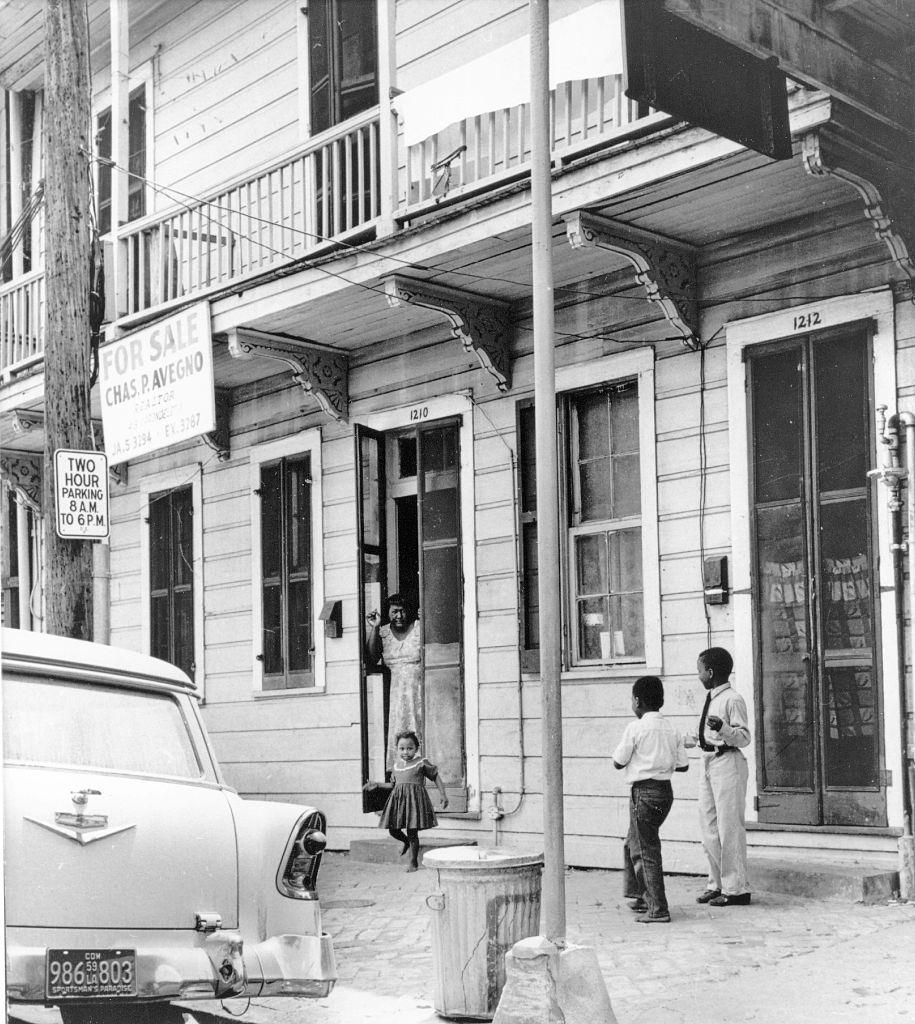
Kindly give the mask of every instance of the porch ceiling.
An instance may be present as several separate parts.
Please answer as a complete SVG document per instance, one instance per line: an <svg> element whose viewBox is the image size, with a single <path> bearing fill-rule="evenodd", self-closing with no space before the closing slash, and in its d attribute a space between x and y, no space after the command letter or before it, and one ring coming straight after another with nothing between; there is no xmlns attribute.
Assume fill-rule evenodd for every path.
<svg viewBox="0 0 915 1024"><path fill-rule="evenodd" d="M389 307L383 286L384 275L401 274L511 303L519 320L529 315L531 296L530 212L528 207L519 211L518 225L470 245L435 245L435 229L423 229L433 240L428 247L435 252L413 263L399 255L398 236L362 249L349 268L377 265L377 276L340 289L340 278L348 279L338 260L304 270L302 276L335 278L333 291L247 321L251 328L310 340L352 352L446 322L442 315L420 307ZM702 248L848 203L854 194L832 178L807 175L799 156L789 161L774 162L754 153L742 152L714 164L681 173L638 190L584 207L591 212L698 247ZM599 248L573 249L567 241L565 222L558 218L553 230L554 281L557 288L594 277L633 272L624 258ZM258 374L256 365L231 360L227 353L217 358L219 382L231 387ZM471 213L466 206L455 218ZM442 224L442 233L448 235L447 221Z"/></svg>

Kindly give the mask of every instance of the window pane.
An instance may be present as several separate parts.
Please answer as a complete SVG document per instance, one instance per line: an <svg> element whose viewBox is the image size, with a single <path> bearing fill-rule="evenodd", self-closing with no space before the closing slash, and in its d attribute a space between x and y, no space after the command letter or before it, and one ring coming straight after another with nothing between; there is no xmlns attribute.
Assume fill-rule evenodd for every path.
<svg viewBox="0 0 915 1024"><path fill-rule="evenodd" d="M415 436L411 436L398 438L398 471L401 478L415 477L417 472L417 441Z"/></svg>
<svg viewBox="0 0 915 1024"><path fill-rule="evenodd" d="M377 103L377 81L376 77L377 53L375 17L376 4L358 0L339 0L338 10L341 64L339 85L341 96L341 114L343 119L349 118Z"/></svg>
<svg viewBox="0 0 915 1024"><path fill-rule="evenodd" d="M609 534L610 565L611 569L610 579L611 583L610 590L615 593L642 592L642 566L641 529L631 529Z"/></svg>
<svg viewBox="0 0 915 1024"><path fill-rule="evenodd" d="M873 671L868 667L844 667L826 668L827 716L824 757L827 786L869 787L879 785L879 769L876 698Z"/></svg>
<svg viewBox="0 0 915 1024"><path fill-rule="evenodd" d="M861 488L866 486L868 422L866 359L867 346L863 337L854 336L820 343L813 346L817 429L817 455L820 491Z"/></svg>
<svg viewBox="0 0 915 1024"><path fill-rule="evenodd" d="M280 464L262 467L260 476L261 520L262 574L263 578L273 578L280 575L282 563L282 551L281 547L282 535L280 492Z"/></svg>
<svg viewBox="0 0 915 1024"><path fill-rule="evenodd" d="M757 510L758 588L763 720L762 738L765 782L768 787L809 790L813 784L813 762L814 738L810 687L808 683L805 658L809 656L807 621L808 588L805 555L803 515L798 505Z"/></svg>
<svg viewBox="0 0 915 1024"><path fill-rule="evenodd" d="M288 538L288 573L307 573L310 568L310 539L311 535L309 457L285 463L287 474L287 520L285 525Z"/></svg>
<svg viewBox="0 0 915 1024"><path fill-rule="evenodd" d="M424 644L447 644L460 642L462 633L459 553L456 545L445 548L434 548L423 552L423 596L422 623Z"/></svg>
<svg viewBox="0 0 915 1024"><path fill-rule="evenodd" d="M169 582L169 522L171 507L168 492L161 492L151 496L148 505L149 521L150 588L154 591L168 590Z"/></svg>
<svg viewBox="0 0 915 1024"><path fill-rule="evenodd" d="M110 160L112 151L111 120L111 111L109 107L100 114L97 120L96 135L96 147L100 162L98 168L98 188L97 201L98 229L101 234L108 233L111 229L111 181L112 169L104 160Z"/></svg>
<svg viewBox="0 0 915 1024"><path fill-rule="evenodd" d="M606 535L601 533L576 537L577 594L582 595L607 594L609 590L609 580L607 560L607 548Z"/></svg>
<svg viewBox="0 0 915 1024"><path fill-rule="evenodd" d="M632 386L623 392L612 394L610 409L612 448L615 455L638 452L639 448L638 419L638 391Z"/></svg>
<svg viewBox="0 0 915 1024"><path fill-rule="evenodd" d="M309 581L300 581L290 584L289 591L289 671L311 670L312 666L312 650L311 593Z"/></svg>
<svg viewBox="0 0 915 1024"><path fill-rule="evenodd" d="M801 402L802 375L799 371L800 351L792 348L774 353L755 357L751 360L753 438L756 502L762 503L796 497L801 494L803 421Z"/></svg>
<svg viewBox="0 0 915 1024"><path fill-rule="evenodd" d="M536 447L535 424L535 410L533 404L520 408L518 415L518 444L521 484L521 512L532 512L536 510Z"/></svg>
<svg viewBox="0 0 915 1024"><path fill-rule="evenodd" d="M361 442L362 527L363 544L374 547L380 545L380 501L379 494L380 480L379 457L379 439L369 436L362 436Z"/></svg>
<svg viewBox="0 0 915 1024"><path fill-rule="evenodd" d="M607 598L588 598L577 601L578 615L579 649L581 658L585 660L602 660L601 633L610 634L610 628Z"/></svg>
<svg viewBox="0 0 915 1024"><path fill-rule="evenodd" d="M263 661L265 674L272 674L284 672L281 617L282 607L281 591L279 585L266 586L263 593Z"/></svg>
<svg viewBox="0 0 915 1024"><path fill-rule="evenodd" d="M8 760L145 773L199 780L202 772L186 722L176 700L167 696L99 686L74 685L58 680L30 678L26 681L7 677L3 684L3 733L4 755Z"/></svg>
<svg viewBox="0 0 915 1024"><path fill-rule="evenodd" d="M581 461L609 455L610 449L609 414L608 395L603 392L580 396L576 401L577 425L577 434L579 457Z"/></svg>
<svg viewBox="0 0 915 1024"><path fill-rule="evenodd" d="M175 591L173 603L174 611L174 650L172 663L187 673L190 677L194 679L194 633L193 592L191 588Z"/></svg>
<svg viewBox="0 0 915 1024"><path fill-rule="evenodd" d="M128 166L132 176L127 179L128 195L128 221L145 215L146 135L146 112L145 87L141 87L130 94L128 122Z"/></svg>
<svg viewBox="0 0 915 1024"><path fill-rule="evenodd" d="M169 662L171 656L169 630L169 603L168 592L150 596L150 655Z"/></svg>
<svg viewBox="0 0 915 1024"><path fill-rule="evenodd" d="M536 523L524 523L522 527L522 536L524 563L524 606L525 628L525 649L539 649L539 579Z"/></svg>
<svg viewBox="0 0 915 1024"><path fill-rule="evenodd" d="M823 642L827 650L844 650L870 662L874 642L873 634L871 577L867 522L866 498L825 504L821 507L820 516L821 557L823 561L821 590L822 594Z"/></svg>
<svg viewBox="0 0 915 1024"><path fill-rule="evenodd" d="M424 472L439 472L456 469L458 465L458 429L456 425L448 425L443 427L424 430L420 435L422 468Z"/></svg>
<svg viewBox="0 0 915 1024"><path fill-rule="evenodd" d="M612 458L613 485L612 489L613 497L612 516L619 517L638 514L640 510L640 470L638 453L633 455L619 456Z"/></svg>
<svg viewBox="0 0 915 1024"><path fill-rule="evenodd" d="M173 515L173 586L190 585L193 580L193 534L192 497L190 487L172 493L171 499Z"/></svg>
<svg viewBox="0 0 915 1024"><path fill-rule="evenodd" d="M644 658L644 623L643 598L641 594L630 594L616 599L614 622L615 631L613 641L614 655L618 657L635 658Z"/></svg>
<svg viewBox="0 0 915 1024"><path fill-rule="evenodd" d="M580 465L580 497L581 503L580 516L581 522L598 521L612 518L613 514L611 495L611 464L613 460L609 458L604 458L589 462Z"/></svg>
<svg viewBox="0 0 915 1024"><path fill-rule="evenodd" d="M457 537L459 511L457 490L453 487L424 493L422 511L423 525L423 541L431 541L443 539L451 539Z"/></svg>

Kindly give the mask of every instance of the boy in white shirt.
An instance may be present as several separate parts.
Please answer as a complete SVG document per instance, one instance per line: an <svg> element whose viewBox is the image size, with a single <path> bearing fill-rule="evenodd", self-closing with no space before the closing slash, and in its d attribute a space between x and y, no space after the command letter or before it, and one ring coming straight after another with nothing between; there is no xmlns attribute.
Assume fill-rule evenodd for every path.
<svg viewBox="0 0 915 1024"><path fill-rule="evenodd" d="M663 683L655 676L644 676L635 681L632 693L632 708L637 720L629 724L613 755L614 768L626 770L626 777L631 786L629 833L624 845L625 877L625 897L635 899L632 909L643 912L635 920L640 923L670 923L670 918L664 883L659 829L668 815L673 802L672 772L688 770L688 758L682 739L660 712L664 702Z"/></svg>

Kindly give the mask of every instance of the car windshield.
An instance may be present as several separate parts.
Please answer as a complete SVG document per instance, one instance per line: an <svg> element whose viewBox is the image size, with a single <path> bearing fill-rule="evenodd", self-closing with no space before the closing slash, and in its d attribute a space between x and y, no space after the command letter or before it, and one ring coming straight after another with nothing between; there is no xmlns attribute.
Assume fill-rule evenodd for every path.
<svg viewBox="0 0 915 1024"><path fill-rule="evenodd" d="M186 721L177 701L169 695L96 685L76 684L50 678L6 678L3 682L3 729L4 759L11 761L71 766L198 779L203 775Z"/></svg>

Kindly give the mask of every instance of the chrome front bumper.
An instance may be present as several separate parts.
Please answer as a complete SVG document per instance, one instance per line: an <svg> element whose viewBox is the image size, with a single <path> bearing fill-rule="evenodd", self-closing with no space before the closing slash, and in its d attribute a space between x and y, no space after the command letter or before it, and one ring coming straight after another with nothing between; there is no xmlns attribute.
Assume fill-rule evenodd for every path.
<svg viewBox="0 0 915 1024"><path fill-rule="evenodd" d="M34 930L10 928L7 934L7 997L12 1002L46 1003L45 973L47 948L129 948L137 950L137 1000L194 1000L226 997L223 984L206 950L204 936L195 934L198 945L188 944L188 933L178 933L175 944L161 945L162 933L133 934L120 932L116 935L93 933L90 940L76 938L71 931L65 938L58 933L48 939L48 947L27 945L19 941L21 933ZM324 997L331 991L337 976L333 942L328 934L316 935L280 935L242 948L244 976L237 994L249 997L287 996Z"/></svg>

